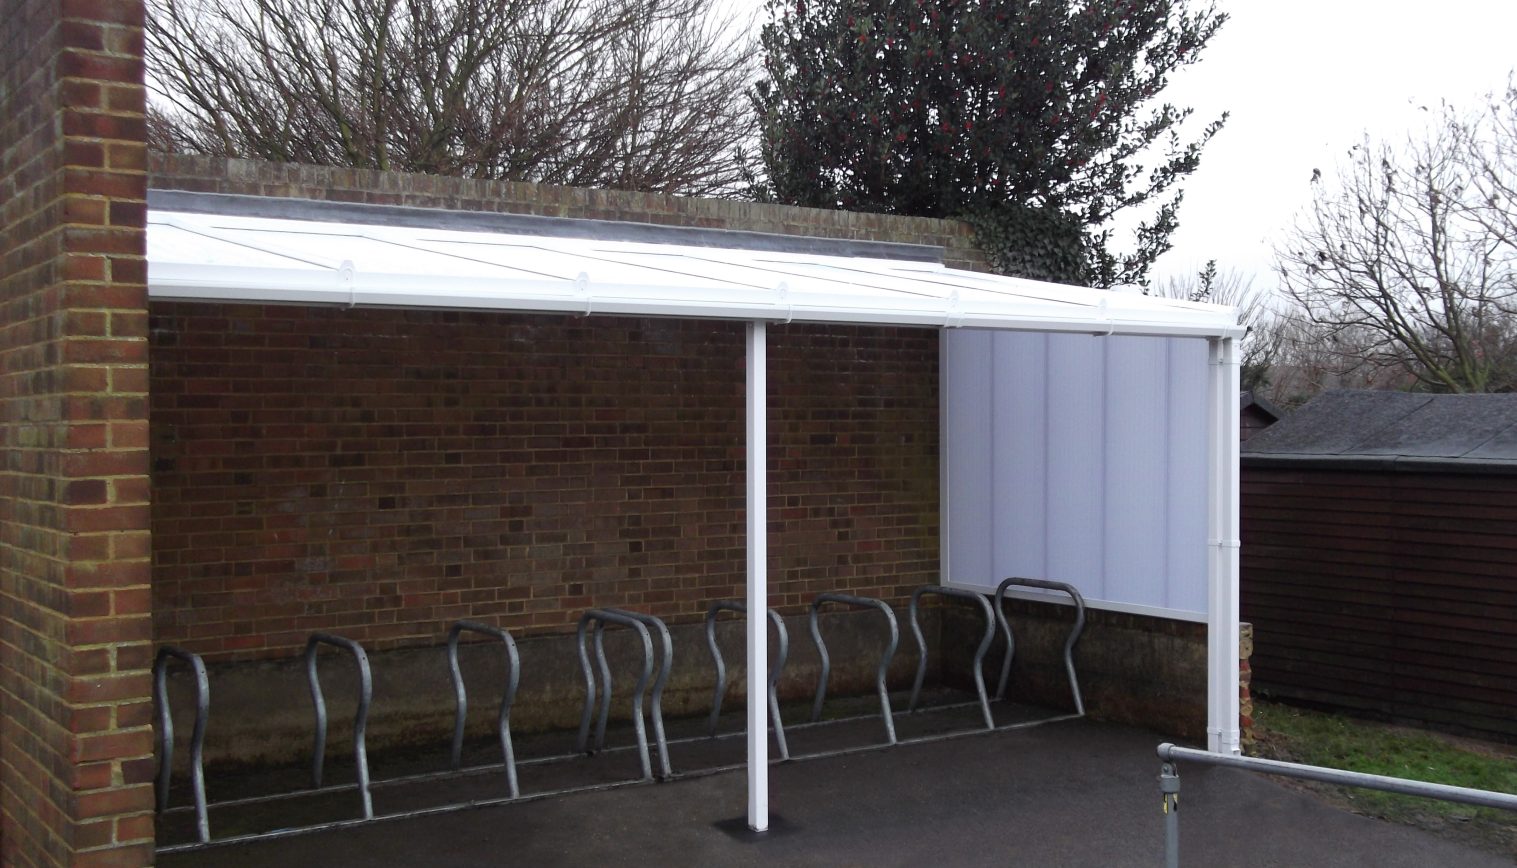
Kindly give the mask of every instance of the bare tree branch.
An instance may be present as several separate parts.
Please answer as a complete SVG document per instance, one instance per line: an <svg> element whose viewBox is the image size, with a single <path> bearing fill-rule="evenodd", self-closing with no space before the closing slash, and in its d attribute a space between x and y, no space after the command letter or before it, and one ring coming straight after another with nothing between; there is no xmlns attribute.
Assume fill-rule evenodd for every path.
<svg viewBox="0 0 1517 868"><path fill-rule="evenodd" d="M730 21L712 17L700 0L151 0L147 35L150 73L158 91L152 110L153 145L161 149L308 163L704 195L738 191L748 165L742 148L753 138L753 119L743 94L754 71L752 42Z"/></svg>
<svg viewBox="0 0 1517 868"><path fill-rule="evenodd" d="M1504 94L1492 97L1488 111L1468 116L1447 105L1431 129L1398 147L1368 140L1352 149L1335 186L1319 182L1314 202L1276 254L1284 292L1295 302L1300 337L1384 373L1378 380L1448 393L1517 390L1517 196L1517 88L1509 86Z"/></svg>
<svg viewBox="0 0 1517 868"><path fill-rule="evenodd" d="M1273 368L1281 361L1286 334L1272 300L1268 294L1256 288L1251 277L1246 277L1235 269L1219 270L1214 259L1194 275L1172 276L1159 281L1145 292L1157 297L1209 302L1234 306L1238 312L1238 322L1247 330L1241 344L1241 387L1245 390L1262 390L1271 380Z"/></svg>

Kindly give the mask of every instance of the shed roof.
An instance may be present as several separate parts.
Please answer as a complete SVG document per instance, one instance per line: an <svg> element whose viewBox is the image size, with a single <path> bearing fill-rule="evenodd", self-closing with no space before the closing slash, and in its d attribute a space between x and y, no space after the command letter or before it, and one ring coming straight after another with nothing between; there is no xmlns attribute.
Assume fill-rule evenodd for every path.
<svg viewBox="0 0 1517 868"><path fill-rule="evenodd" d="M636 224L211 194L154 192L149 199L148 234L149 291L153 298L404 307L436 307L534 312L953 327L1012 328L1038 331L1193 337L1238 336L1235 312L1229 307L1039 282L946 268L936 248Z"/></svg>
<svg viewBox="0 0 1517 868"><path fill-rule="evenodd" d="M1517 394L1435 395L1359 390L1341 390L1324 393L1247 441L1242 447L1243 463L1252 466L1303 464L1361 469L1500 471L1517 473Z"/></svg>
<svg viewBox="0 0 1517 868"><path fill-rule="evenodd" d="M1285 415L1275 405L1252 390L1244 390L1240 398L1240 409L1246 410L1253 409L1260 418L1272 424L1277 421Z"/></svg>

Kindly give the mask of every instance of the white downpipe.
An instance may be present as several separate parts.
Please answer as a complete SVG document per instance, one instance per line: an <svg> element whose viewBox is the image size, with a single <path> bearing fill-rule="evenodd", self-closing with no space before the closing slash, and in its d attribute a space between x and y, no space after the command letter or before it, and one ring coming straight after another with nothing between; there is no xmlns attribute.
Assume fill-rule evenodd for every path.
<svg viewBox="0 0 1517 868"><path fill-rule="evenodd" d="M767 485L766 391L767 387L766 326L763 321L750 321L747 326L746 391L746 512L747 556L746 574L747 726L748 826L755 832L767 831L769 824L768 772L767 669L767 523L766 519Z"/></svg>
<svg viewBox="0 0 1517 868"><path fill-rule="evenodd" d="M1208 568L1208 749L1214 753L1235 754L1241 753L1239 719L1239 463L1240 368L1236 338L1210 339L1209 369L1210 457L1208 520L1209 551Z"/></svg>

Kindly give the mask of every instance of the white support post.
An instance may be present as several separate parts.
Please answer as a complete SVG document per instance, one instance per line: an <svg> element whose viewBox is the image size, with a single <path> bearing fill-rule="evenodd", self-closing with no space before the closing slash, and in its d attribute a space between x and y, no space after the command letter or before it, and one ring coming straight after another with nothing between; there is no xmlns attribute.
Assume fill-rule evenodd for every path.
<svg viewBox="0 0 1517 868"><path fill-rule="evenodd" d="M746 572L747 732L748 794L748 826L755 832L767 831L769 824L768 796L767 641L767 535L766 340L766 323L752 320L747 327L746 392L746 493L747 568Z"/></svg>
<svg viewBox="0 0 1517 868"><path fill-rule="evenodd" d="M1210 340L1209 391L1209 472L1208 645L1208 749L1215 753L1236 754L1241 752L1239 721L1239 454L1240 370L1236 338L1223 338Z"/></svg>

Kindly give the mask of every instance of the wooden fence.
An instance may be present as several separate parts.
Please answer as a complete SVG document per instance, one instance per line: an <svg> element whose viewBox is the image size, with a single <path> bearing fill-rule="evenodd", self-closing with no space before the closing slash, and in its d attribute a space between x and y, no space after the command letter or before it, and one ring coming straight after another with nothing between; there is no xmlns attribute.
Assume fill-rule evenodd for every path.
<svg viewBox="0 0 1517 868"><path fill-rule="evenodd" d="M1255 624L1254 687L1260 695L1325 704L1388 718L1517 741L1517 475L1497 473L1363 471L1304 466L1245 456L1242 478L1242 619Z"/></svg>

